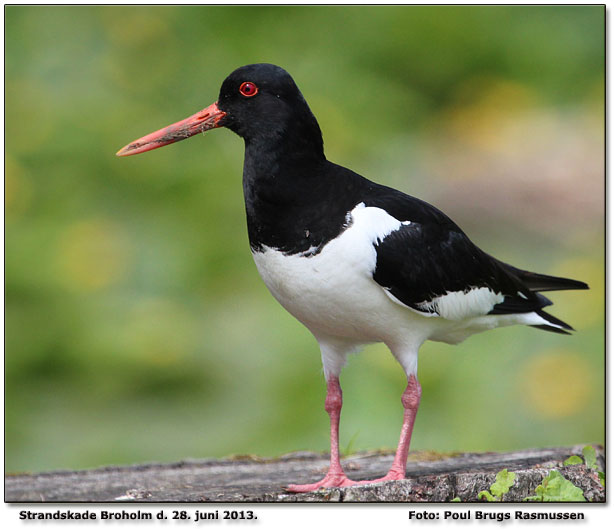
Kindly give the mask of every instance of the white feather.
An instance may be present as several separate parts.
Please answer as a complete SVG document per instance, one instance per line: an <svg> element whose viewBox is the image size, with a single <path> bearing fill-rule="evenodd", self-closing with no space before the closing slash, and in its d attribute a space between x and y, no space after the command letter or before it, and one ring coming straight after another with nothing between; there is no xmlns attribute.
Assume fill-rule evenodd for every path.
<svg viewBox="0 0 614 530"><path fill-rule="evenodd" d="M482 315L488 314L496 304L503 302L504 298L503 293L496 293L487 287L481 287L479 288L473 288L467 292L460 291L447 293L416 305L421 309L438 313L441 317L452 320L459 320Z"/></svg>

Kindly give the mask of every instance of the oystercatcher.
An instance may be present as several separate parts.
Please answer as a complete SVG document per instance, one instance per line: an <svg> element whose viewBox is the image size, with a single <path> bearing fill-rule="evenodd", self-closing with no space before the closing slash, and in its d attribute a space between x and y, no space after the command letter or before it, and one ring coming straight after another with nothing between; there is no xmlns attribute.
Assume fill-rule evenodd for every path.
<svg viewBox="0 0 614 530"><path fill-rule="evenodd" d="M319 343L327 386L325 409L330 417L331 454L329 471L323 479L312 484L287 486L289 491L298 492L357 484L346 476L339 461L338 428L343 396L338 379L349 353L367 343L384 342L407 375L407 386L402 395L404 414L399 444L389 473L373 482L403 479L412 431L421 396L421 388L417 378L418 349L427 340L456 344L473 334L502 326L522 324L566 335L573 328L543 310L552 303L540 291L589 288L584 282L525 271L502 262L480 250L450 218L428 203L391 188L373 182L326 159L320 127L294 80L283 68L270 64L253 64L236 69L223 82L217 102L190 117L148 135L124 147L116 154L123 156L145 152L217 127L227 127L245 140L243 183L249 240L253 257L265 284L279 303L309 329Z"/></svg>

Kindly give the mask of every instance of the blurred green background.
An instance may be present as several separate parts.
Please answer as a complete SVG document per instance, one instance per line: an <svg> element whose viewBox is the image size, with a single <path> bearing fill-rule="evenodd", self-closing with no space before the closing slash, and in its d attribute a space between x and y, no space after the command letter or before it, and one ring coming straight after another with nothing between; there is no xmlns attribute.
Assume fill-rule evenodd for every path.
<svg viewBox="0 0 614 530"><path fill-rule="evenodd" d="M6 141L6 358L5 394L6 470L29 471L242 454L273 456L295 450L328 450L328 418L323 409L325 388L317 344L310 334L274 301L259 278L248 249L241 184L243 141L225 129L137 157L118 159L113 154L129 141L191 114L215 101L222 81L235 67L254 62L273 62L288 69L320 121L328 157L372 179L423 198L447 212L481 248L519 267L588 281L591 291L553 293L554 314L579 330L571 338L528 328L505 328L471 338L457 347L431 342L422 347L419 374L424 391L411 448L444 451L484 451L604 441L604 7L482 7L11 7L5 8ZM403 372L383 345L372 345L350 361L341 378L345 399L341 428L342 451L396 447L402 416Z"/></svg>

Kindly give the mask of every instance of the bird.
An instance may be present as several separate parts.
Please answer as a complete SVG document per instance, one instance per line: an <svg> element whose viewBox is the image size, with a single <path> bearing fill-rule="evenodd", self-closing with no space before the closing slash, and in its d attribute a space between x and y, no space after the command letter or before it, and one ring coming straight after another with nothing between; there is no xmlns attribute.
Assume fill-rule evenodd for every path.
<svg viewBox="0 0 614 530"><path fill-rule="evenodd" d="M319 345L326 384L325 410L330 418L330 465L325 477L313 483L287 485L288 492L310 492L318 489L404 479L411 437L422 391L418 378L418 350L426 340L457 344L473 334L504 326L520 324L560 334L569 334L574 328L543 310L553 303L540 292L589 288L585 282L526 271L504 263L478 248L453 220L433 205L390 187L372 181L347 168L326 159L320 126L293 78L286 70L273 64L261 63L238 67L223 81L217 101L194 115L145 136L123 147L116 155L125 156L146 152L215 128L226 127L244 139L243 187L249 243L258 272L274 298L312 333ZM384 343L403 369L408 382L402 395L403 417L400 438L391 468L384 477L361 481L350 480L342 468L339 451L339 423L343 400L339 377L349 355L369 343Z"/></svg>

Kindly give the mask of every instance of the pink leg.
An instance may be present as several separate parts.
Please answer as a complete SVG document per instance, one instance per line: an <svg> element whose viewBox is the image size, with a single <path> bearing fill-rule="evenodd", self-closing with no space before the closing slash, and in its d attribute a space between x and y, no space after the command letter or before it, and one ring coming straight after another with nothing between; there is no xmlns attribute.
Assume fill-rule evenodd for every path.
<svg viewBox="0 0 614 530"><path fill-rule="evenodd" d="M421 386L414 375L410 375L408 379L408 384L402 396L402 402L404 409L404 417L398 446L393 463L387 475L372 482L378 482L390 480L399 480L405 478L405 471L411 437L415 420L421 397Z"/></svg>
<svg viewBox="0 0 614 530"><path fill-rule="evenodd" d="M341 487L350 486L358 483L347 478L340 464L339 449L339 437L338 439L340 415L342 404L342 393L338 377L332 376L327 382L327 393L325 403L325 409L330 417L330 438L331 446L329 471L323 479L315 483L299 485L291 484L286 489L291 492L305 492L314 491L320 488Z"/></svg>

